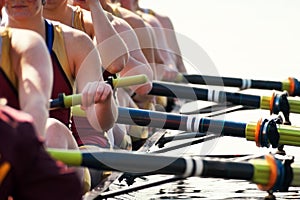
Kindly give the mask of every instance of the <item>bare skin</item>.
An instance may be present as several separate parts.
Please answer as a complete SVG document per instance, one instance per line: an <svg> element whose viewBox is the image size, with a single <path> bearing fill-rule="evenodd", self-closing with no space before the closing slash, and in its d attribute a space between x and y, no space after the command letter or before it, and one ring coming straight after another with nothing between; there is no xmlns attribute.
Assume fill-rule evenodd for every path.
<svg viewBox="0 0 300 200"><path fill-rule="evenodd" d="M64 39L69 66L69 69L74 79L77 92L82 93L82 108L86 111L89 122L96 130L108 130L113 126L116 119L117 113L116 105L112 96L112 90L110 86L105 83L102 79L100 56L91 39L85 34L80 31L75 30L65 25L61 25ZM8 21L7 26L15 28L20 28L34 31L40 35L45 40L46 33L44 19L42 16L42 5L40 0L26 1L9 0L5 5L8 16ZM48 125L47 140L46 145L53 147L61 147L67 142L67 147L78 149L71 137L67 137L72 133L67 129L63 129L61 123L50 123ZM65 133L57 132L51 132L51 130L65 130ZM83 172L78 170L80 177L83 178ZM51 137L59 137L59 140Z"/></svg>
<svg viewBox="0 0 300 200"><path fill-rule="evenodd" d="M139 47L139 43L135 34L131 27L123 20L109 15L103 10L98 0L90 0L83 2L81 2L87 10L82 9L84 27L87 34L98 43L98 49L107 51L101 55L103 59L110 57L107 47L112 49L114 51L111 55L119 53L119 45L115 39L116 35L121 37L125 43L128 49L128 59L126 63L123 62L124 68L119 70L109 71L113 73L119 72L121 77L142 74L147 75L149 81L145 84L141 85L130 86L130 92L123 95L121 99L127 99L126 103L130 101L130 95L134 92L143 95L148 94L152 86L151 81L153 76L151 68ZM44 7L44 17L57 20L67 25L72 26L73 9L77 9L73 6L65 4L67 1L53 0ZM116 123L113 133L119 135L115 138L126 136L126 133L118 133L122 130ZM110 26L112 26L114 31L109 34ZM118 104L121 106L129 106L129 104ZM109 26L105 24L109 21ZM65 13L65 15L61 15L61 13ZM109 43L112 41L113 44Z"/></svg>
<svg viewBox="0 0 300 200"><path fill-rule="evenodd" d="M182 58L180 49L176 36L172 22L168 16L163 15L159 13L155 13L155 16L161 24L165 33L168 45L172 51L173 52L175 52L176 60L176 66L179 72L184 73L188 72L187 71ZM140 8L139 10L141 10Z"/></svg>
<svg viewBox="0 0 300 200"><path fill-rule="evenodd" d="M146 13L140 12L139 13L138 1L134 0L119 0L121 6L135 13L138 13L146 22L150 24L154 31L154 33L156 37L157 42L157 46L159 50L159 52L163 59L164 63L167 67L158 67L158 69L164 68L159 72L159 74L163 74L162 79L167 80L172 80L177 77L178 72L176 71L179 71L177 67L177 53L176 49L170 47L168 43L168 38L167 40L165 33L168 31L164 31L164 28L158 19L152 15Z"/></svg>
<svg viewBox="0 0 300 200"><path fill-rule="evenodd" d="M40 137L45 137L45 127L48 116L48 102L51 94L52 86L52 70L51 61L46 47L42 38L35 33L27 30L12 29L12 36L10 53L12 60L12 66L18 79L18 90L20 106L22 110L28 113L33 117L36 130ZM37 60L36 57L42 58Z"/></svg>
<svg viewBox="0 0 300 200"><path fill-rule="evenodd" d="M108 20L105 14L98 6L95 1L90 1L91 6L95 9L97 9L101 12L96 12L93 17L99 21L97 23L93 23L91 13L83 9L83 16L85 32L87 33L97 46L99 51L104 68L108 71L113 74L120 72L124 66L127 62L128 58L127 48L120 36L117 33ZM48 0L46 4L43 9L43 15L45 18L55 20L72 27L72 17L75 7L68 5L67 0ZM115 47L118 46L117 53ZM106 43L103 41L108 41ZM63 15L60 13L64 13Z"/></svg>
<svg viewBox="0 0 300 200"><path fill-rule="evenodd" d="M81 1L81 6L89 10L83 10L83 20L85 31L92 39L97 40L98 46L100 48L100 52L106 50L101 57L104 60L111 55L120 54L124 54L120 50L119 40L114 39L118 36L122 38L121 47L122 48L123 41L129 56L126 63L122 63L123 67L109 72L113 73L120 72L121 77L139 74L146 74L150 82L152 79L152 72L150 67L139 47L138 41L132 29L124 22L120 22L117 18L110 16L108 22L107 15L97 0L89 0L85 2ZM72 14L75 7L67 4L67 1L52 0L53 5L47 4L44 8L44 16L51 19L57 20L70 26L72 25ZM142 85L129 87L135 92L141 94L147 94L151 88L151 82L146 83ZM113 53L106 52L109 47ZM65 15L60 15L64 9ZM114 31L110 31L112 28Z"/></svg>
<svg viewBox="0 0 300 200"><path fill-rule="evenodd" d="M99 66L101 66L98 52L91 41L88 36L79 31L74 30L62 24L63 34L65 41L66 51L68 55L69 68L75 79L76 77L76 84L78 92L82 93L82 106L87 112L91 112L91 116L93 116L94 109L96 111L97 119L89 119L94 122L98 121L103 130L109 129L113 124L115 120L114 113L117 113L115 105L111 97L111 90L110 86L105 84L102 80L101 72ZM42 16L42 6L40 1L27 2L22 4L24 12L21 12L18 8L14 8L21 3L14 1L10 1L6 5L6 9L9 17L7 26L12 27L32 30L40 34L45 40L45 28L44 19ZM78 72L81 70L85 70L85 74ZM104 112L106 117L101 117Z"/></svg>

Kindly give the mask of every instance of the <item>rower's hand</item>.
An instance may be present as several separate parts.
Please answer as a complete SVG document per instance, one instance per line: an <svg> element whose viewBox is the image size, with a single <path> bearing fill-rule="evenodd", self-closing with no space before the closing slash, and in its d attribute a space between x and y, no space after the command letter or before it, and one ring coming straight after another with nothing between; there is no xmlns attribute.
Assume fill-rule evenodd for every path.
<svg viewBox="0 0 300 200"><path fill-rule="evenodd" d="M165 67L163 73L162 80L165 81L173 81L171 82L175 81L179 73L176 69L171 68L167 67Z"/></svg>
<svg viewBox="0 0 300 200"><path fill-rule="evenodd" d="M94 104L98 104L105 103L111 99L112 95L112 87L103 81L94 81L96 82L91 82L86 85L81 93L82 93L82 104L81 106L83 110L85 110L90 106Z"/></svg>

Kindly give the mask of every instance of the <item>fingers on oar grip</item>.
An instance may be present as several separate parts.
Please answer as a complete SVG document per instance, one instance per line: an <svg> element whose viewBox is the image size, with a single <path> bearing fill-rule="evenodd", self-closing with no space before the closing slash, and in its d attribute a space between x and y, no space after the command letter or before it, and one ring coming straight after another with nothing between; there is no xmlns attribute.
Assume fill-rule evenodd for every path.
<svg viewBox="0 0 300 200"><path fill-rule="evenodd" d="M113 87L116 88L126 87L134 85L144 84L144 83L148 82L148 79L146 75L140 74L142 75L138 75L125 77L114 79L113 80Z"/></svg>
<svg viewBox="0 0 300 200"><path fill-rule="evenodd" d="M66 108L68 108L74 105L80 105L82 101L82 95L80 94L76 94L72 95L64 96L64 104Z"/></svg>

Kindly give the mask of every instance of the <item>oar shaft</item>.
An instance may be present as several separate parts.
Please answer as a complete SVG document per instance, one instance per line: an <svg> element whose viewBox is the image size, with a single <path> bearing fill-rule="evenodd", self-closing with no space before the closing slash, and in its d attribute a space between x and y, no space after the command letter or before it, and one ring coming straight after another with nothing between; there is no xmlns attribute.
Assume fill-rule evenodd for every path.
<svg viewBox="0 0 300 200"><path fill-rule="evenodd" d="M282 91L287 90L291 96L298 96L300 93L300 86L298 80L293 78L290 78L284 81L279 82L279 81L256 80L254 79L245 79L229 77L212 76L204 75L197 75L181 74L177 79L178 82L187 82L195 84L210 85L222 86L233 87L237 87L242 89L253 88L258 89L275 90ZM291 85L295 85L293 89Z"/></svg>
<svg viewBox="0 0 300 200"><path fill-rule="evenodd" d="M260 106L260 96L250 95L246 94L234 93L222 91L205 89L201 88L192 87L188 87L183 85L178 84L174 84L163 82L155 82L154 80L152 90L148 94L163 96L194 100L199 100L219 102L224 102L226 101L231 102L238 105L243 105L250 106L255 108L259 108Z"/></svg>
<svg viewBox="0 0 300 200"><path fill-rule="evenodd" d="M202 159L198 157L183 157L163 156L159 154L144 154L136 152L111 152L107 151L99 152L86 152L62 150L48 149L48 151L53 158L60 160L67 164L78 166L83 166L100 170L105 170L120 171L134 173L157 174L171 174L184 177L198 176L205 177L247 180L259 184L268 184L272 178L276 180L278 175L282 177L278 180L286 179L287 174L277 171L280 170L284 170L275 158L265 159L261 159L257 160L252 163L242 162L218 161ZM299 165L291 165L292 172L291 170L291 182L293 186L299 186ZM281 188L283 186L279 185L275 187ZM273 165L274 161L279 164ZM75 158L75 161L74 161L70 158Z"/></svg>
<svg viewBox="0 0 300 200"><path fill-rule="evenodd" d="M111 152L107 151L99 152L84 152L72 151L74 152L51 149L48 150L53 157L62 161L67 164L78 166L83 166L100 170L109 170L127 172L135 173L158 174L170 174L186 177L197 176L234 179L251 180L253 175L253 166L249 163L244 163L226 162L203 160L198 157L193 158L189 157L162 156L158 154L147 154L128 152ZM79 164L76 157L75 163L68 157L72 155L74 157L81 155L82 162Z"/></svg>
<svg viewBox="0 0 300 200"><path fill-rule="evenodd" d="M163 96L179 98L185 99L210 101L222 103L226 101L238 105L242 105L257 108L265 109L269 110L274 111L273 108L278 104L277 108L282 111L284 103L289 104L289 112L296 113L300 113L300 99L293 97L288 97L286 102L278 101L280 102L273 102L280 99L279 97L275 99L271 96L262 96L245 94L229 92L210 89L206 89L175 84L163 82L154 81L152 89L148 94Z"/></svg>
<svg viewBox="0 0 300 200"><path fill-rule="evenodd" d="M194 132L198 132L205 133L209 131L218 135L241 137L245 138L245 133L246 123L235 122L220 120L218 120L196 116L185 115L152 111L147 110L119 107L119 115L117 121L117 123L133 125L146 126L158 128L187 131Z"/></svg>

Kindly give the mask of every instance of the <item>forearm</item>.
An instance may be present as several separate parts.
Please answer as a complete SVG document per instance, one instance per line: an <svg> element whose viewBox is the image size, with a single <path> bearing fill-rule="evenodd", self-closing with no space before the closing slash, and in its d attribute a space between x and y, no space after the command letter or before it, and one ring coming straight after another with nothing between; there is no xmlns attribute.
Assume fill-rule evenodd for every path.
<svg viewBox="0 0 300 200"><path fill-rule="evenodd" d="M132 76L136 75L143 74L147 76L148 80L146 83L142 84L129 86L129 89L133 92L131 93L136 93L142 95L148 94L152 88L153 73L151 68L146 61L146 63L144 63L140 62L135 59L132 57L130 57L130 58L124 69L120 72L121 77L128 76Z"/></svg>
<svg viewBox="0 0 300 200"><path fill-rule="evenodd" d="M49 114L48 107L48 99L47 101L39 96L35 95L29 95L31 96L31 100L23 103L22 105L21 103L21 109L32 116L35 129L38 136L43 137L45 136L45 128L46 122L48 118Z"/></svg>
<svg viewBox="0 0 300 200"><path fill-rule="evenodd" d="M117 118L118 114L117 106L116 106L115 102L112 97L112 99L104 103L96 104L94 106L90 106L86 111L87 116L90 123L93 127L95 129L99 131L106 131L113 127L114 124Z"/></svg>
<svg viewBox="0 0 300 200"><path fill-rule="evenodd" d="M90 9L92 16L94 31L96 39L97 45L102 61L104 68L109 70L109 72L114 73L121 71L127 61L128 57L128 50L123 40L112 26L99 2L95 2L90 5ZM119 48L114 48L117 46Z"/></svg>

